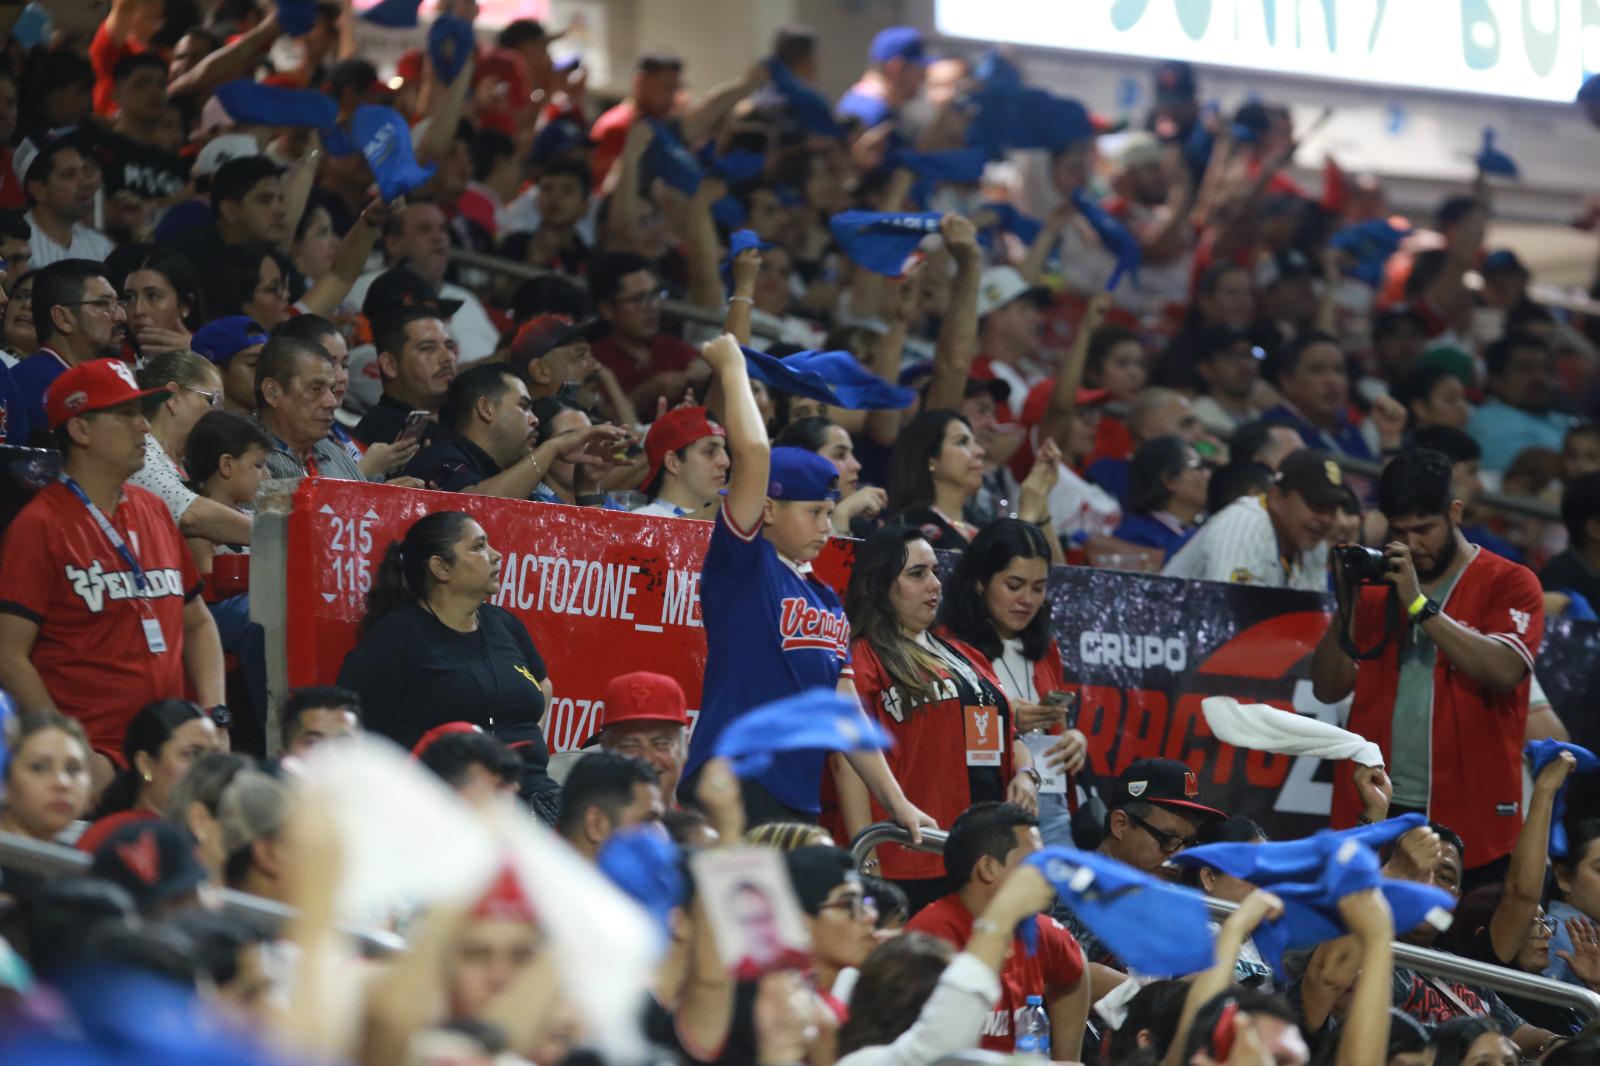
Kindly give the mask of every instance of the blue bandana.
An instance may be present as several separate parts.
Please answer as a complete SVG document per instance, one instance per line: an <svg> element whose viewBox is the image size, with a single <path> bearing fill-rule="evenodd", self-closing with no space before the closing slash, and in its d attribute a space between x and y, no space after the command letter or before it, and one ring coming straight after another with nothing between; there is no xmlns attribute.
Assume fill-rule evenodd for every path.
<svg viewBox="0 0 1600 1066"><path fill-rule="evenodd" d="M239 124L281 127L332 127L336 122L338 111L337 103L324 93L315 90L282 88L258 83L252 80L239 79L224 83L216 88L215 95L229 115Z"/></svg>
<svg viewBox="0 0 1600 1066"><path fill-rule="evenodd" d="M822 95L799 79L785 63L774 57L766 60L771 79L771 86L783 99L796 121L809 132L830 137L838 137L838 128L828 102Z"/></svg>
<svg viewBox="0 0 1600 1066"><path fill-rule="evenodd" d="M351 131L377 181L383 199L387 203L426 184L434 175L436 168L431 164L424 166L418 163L413 150L409 127L403 117L392 108L380 105L363 105L357 109L351 121Z"/></svg>
<svg viewBox="0 0 1600 1066"><path fill-rule="evenodd" d="M892 748L893 740L880 725L864 716L857 701L820 687L762 705L738 717L718 738L714 755L729 758L740 778L762 773L779 753L797 751L872 751Z"/></svg>
<svg viewBox="0 0 1600 1066"><path fill-rule="evenodd" d="M1080 188L1072 192L1070 199L1096 233L1105 249L1115 257L1116 263L1106 285L1106 292L1114 291L1124 275L1136 276L1142 260L1142 252L1136 238L1118 221L1114 218L1085 190Z"/></svg>
<svg viewBox="0 0 1600 1066"><path fill-rule="evenodd" d="M1536 778L1543 769L1563 751L1571 753L1576 759L1575 773L1589 773L1600 769L1600 759L1589 749L1577 745L1546 738L1529 742L1524 749L1530 763L1531 774ZM1564 782L1554 798L1548 855L1557 858L1565 858L1568 852L1568 841L1564 821L1566 793L1570 779Z"/></svg>
<svg viewBox="0 0 1600 1066"><path fill-rule="evenodd" d="M1482 146L1475 160L1478 169L1484 174L1515 179L1519 177L1519 168L1513 159L1495 146L1496 135L1492 128L1486 127L1483 132Z"/></svg>
<svg viewBox="0 0 1600 1066"><path fill-rule="evenodd" d="M441 15L437 17L430 28L427 43L428 54L436 72L445 84L452 83L475 51L476 43L471 24L456 16Z"/></svg>
<svg viewBox="0 0 1600 1066"><path fill-rule="evenodd" d="M742 346L750 377L782 391L850 410L901 410L911 406L917 396L913 390L888 383L867 370L847 351L829 351L807 350L780 358Z"/></svg>
<svg viewBox="0 0 1600 1066"><path fill-rule="evenodd" d="M413 28L419 25L418 9L422 0L380 0L380 2L362 13L359 17L379 25L392 28Z"/></svg>
<svg viewBox="0 0 1600 1066"><path fill-rule="evenodd" d="M671 909L682 905L687 893L687 885L681 865L679 849L658 826L618 831L606 840L596 857L597 866L616 886L656 917L666 932Z"/></svg>
<svg viewBox="0 0 1600 1066"><path fill-rule="evenodd" d="M834 238L850 259L865 268L890 277L903 276L907 258L930 233L938 233L940 217L936 212L913 213L889 213L865 211L848 211L833 216L829 223Z"/></svg>
<svg viewBox="0 0 1600 1066"><path fill-rule="evenodd" d="M1214 938L1210 929L1205 897L1195 890L1165 882L1101 854L1056 846L1048 847L1028 857L1026 862L1038 868L1056 889L1061 903L1132 969L1145 976L1181 976L1214 966ZM1030 952L1035 949L1035 922L1022 924L1020 933Z"/></svg>

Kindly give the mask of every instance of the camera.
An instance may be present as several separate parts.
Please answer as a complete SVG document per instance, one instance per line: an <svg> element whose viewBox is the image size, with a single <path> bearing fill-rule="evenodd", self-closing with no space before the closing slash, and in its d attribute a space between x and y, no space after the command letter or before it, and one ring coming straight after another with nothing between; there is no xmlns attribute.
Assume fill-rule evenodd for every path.
<svg viewBox="0 0 1600 1066"><path fill-rule="evenodd" d="M1379 584L1386 582L1389 569L1389 562L1385 554L1380 550L1360 545L1342 544L1332 549L1346 579L1354 584Z"/></svg>

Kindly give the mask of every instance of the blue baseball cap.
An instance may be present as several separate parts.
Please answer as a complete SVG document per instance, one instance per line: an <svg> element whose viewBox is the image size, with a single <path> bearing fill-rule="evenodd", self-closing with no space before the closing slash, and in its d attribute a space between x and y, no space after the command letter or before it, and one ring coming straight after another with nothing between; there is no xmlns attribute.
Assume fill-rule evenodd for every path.
<svg viewBox="0 0 1600 1066"><path fill-rule="evenodd" d="M874 64L882 64L896 58L915 63L923 63L928 61L923 33L918 28L910 26L894 26L881 31L874 36L869 51L869 60Z"/></svg>
<svg viewBox="0 0 1600 1066"><path fill-rule="evenodd" d="M266 343L269 338L268 334L262 326L247 316L235 315L218 319L207 324L192 336L190 348L218 366L225 366L230 359L241 350L252 346Z"/></svg>
<svg viewBox="0 0 1600 1066"><path fill-rule="evenodd" d="M799 447L780 446L772 449L769 476L768 497L775 500L804 501L837 501L840 497L838 488L839 474L833 463L821 455Z"/></svg>

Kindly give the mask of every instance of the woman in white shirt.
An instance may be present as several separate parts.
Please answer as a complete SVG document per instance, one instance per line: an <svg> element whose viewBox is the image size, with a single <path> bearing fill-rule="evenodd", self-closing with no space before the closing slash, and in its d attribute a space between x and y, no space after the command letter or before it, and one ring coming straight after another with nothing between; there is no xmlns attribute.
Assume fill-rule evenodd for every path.
<svg viewBox="0 0 1600 1066"><path fill-rule="evenodd" d="M912 932L885 942L866 959L852 995L850 1017L837 1034L838 1066L926 1066L948 1055L977 1047L983 1028L1000 997L999 972L1010 949L1016 924L1049 907L1055 892L1036 867L1023 865L1013 870L974 925L964 950L955 956L947 942Z"/></svg>
<svg viewBox="0 0 1600 1066"><path fill-rule="evenodd" d="M172 350L150 357L137 374L142 389L167 388L171 395L150 415L150 428L145 437L145 466L128 481L159 496L186 537L197 537L223 544L245 544L250 542L251 522L247 515L214 500L198 495L187 484L182 464L189 433L204 414L221 405L224 385L216 366L203 357L187 350Z"/></svg>
<svg viewBox="0 0 1600 1066"><path fill-rule="evenodd" d="M1036 526L1017 519L1002 518L981 529L961 556L942 606L941 623L951 635L987 656L1012 708L1018 736L1028 746L1041 776L1038 812L1045 844L1073 845L1070 816L1077 805L1072 783L1059 776L1077 774L1086 763L1086 738L1066 720L1070 707L1077 699L1077 686L1065 682L1060 649L1052 634L1047 590L1051 555L1045 532Z"/></svg>

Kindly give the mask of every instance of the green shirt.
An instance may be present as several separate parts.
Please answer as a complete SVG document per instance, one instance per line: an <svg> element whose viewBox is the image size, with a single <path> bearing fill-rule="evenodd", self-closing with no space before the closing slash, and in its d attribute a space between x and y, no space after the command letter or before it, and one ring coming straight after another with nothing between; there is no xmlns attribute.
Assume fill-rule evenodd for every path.
<svg viewBox="0 0 1600 1066"><path fill-rule="evenodd" d="M1408 622L1399 635L1399 676L1392 721L1388 773L1393 786L1392 803L1397 806L1427 810L1430 778L1432 700L1437 648L1420 625ZM1460 575L1467 567L1463 566L1428 597L1436 603L1444 604Z"/></svg>

